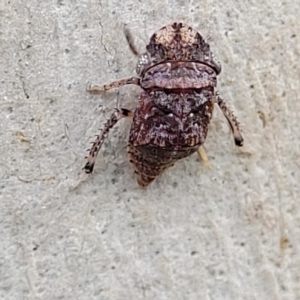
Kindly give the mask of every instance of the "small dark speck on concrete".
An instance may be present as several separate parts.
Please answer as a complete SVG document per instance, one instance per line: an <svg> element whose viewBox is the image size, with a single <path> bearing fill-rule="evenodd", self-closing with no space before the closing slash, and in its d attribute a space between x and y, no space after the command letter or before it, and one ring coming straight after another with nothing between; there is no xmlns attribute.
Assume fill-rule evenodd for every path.
<svg viewBox="0 0 300 300"><path fill-rule="evenodd" d="M196 252L198 251L192 251L191 254L192 256L198 253Z"/></svg>

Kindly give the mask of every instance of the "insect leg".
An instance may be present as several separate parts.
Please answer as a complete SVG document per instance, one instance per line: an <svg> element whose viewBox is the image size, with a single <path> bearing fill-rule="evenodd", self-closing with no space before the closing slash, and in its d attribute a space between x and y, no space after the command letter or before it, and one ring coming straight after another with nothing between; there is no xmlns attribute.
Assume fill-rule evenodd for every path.
<svg viewBox="0 0 300 300"><path fill-rule="evenodd" d="M140 85L140 79L136 77L133 77L129 78L118 80L108 84L102 85L104 86L94 85L88 83L86 88L88 92L92 92L94 93L101 92L115 88L118 88L125 85L131 84Z"/></svg>
<svg viewBox="0 0 300 300"><path fill-rule="evenodd" d="M203 146L202 145L198 148L197 152L198 156L202 161L203 159L203 161L205 165L208 169L211 169L210 163L205 151Z"/></svg>
<svg viewBox="0 0 300 300"><path fill-rule="evenodd" d="M133 38L131 33L125 25L124 29L124 33L129 46L134 55L138 56L140 55L136 48L134 44Z"/></svg>
<svg viewBox="0 0 300 300"><path fill-rule="evenodd" d="M243 146L243 138L239 127L239 123L238 123L236 118L230 110L229 110L224 101L218 94L216 97L216 101L222 111L228 122L230 126L233 133L235 144L240 147Z"/></svg>
<svg viewBox="0 0 300 300"><path fill-rule="evenodd" d="M86 174L88 174L92 173L95 164L96 158L103 143L107 136L109 131L120 119L125 118L132 118L133 116L133 112L127 109L123 108L119 109L116 109L115 111L107 121L104 125L104 127L101 131L99 135L97 135L97 137L92 146L87 157L87 162L83 168Z"/></svg>

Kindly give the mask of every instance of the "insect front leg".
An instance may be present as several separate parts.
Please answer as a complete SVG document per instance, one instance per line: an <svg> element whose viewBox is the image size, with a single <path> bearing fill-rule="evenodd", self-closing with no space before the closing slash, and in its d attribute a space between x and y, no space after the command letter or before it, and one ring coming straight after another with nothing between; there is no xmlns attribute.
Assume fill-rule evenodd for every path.
<svg viewBox="0 0 300 300"><path fill-rule="evenodd" d="M120 119L125 118L132 118L133 116L133 112L127 109L123 108L119 109L116 109L115 111L107 121L104 125L104 127L101 131L99 135L97 135L97 137L92 146L87 157L87 162L83 169L84 169L85 173L87 174L91 174L93 170L95 164L96 158L104 141L106 138L110 130Z"/></svg>
<svg viewBox="0 0 300 300"><path fill-rule="evenodd" d="M88 92L97 93L98 93L115 88L118 88L125 85L132 84L139 85L140 87L140 78L134 77L130 77L132 78L129 78L118 80L108 84L102 86L98 85L93 85L89 83L88 83L86 88Z"/></svg>
<svg viewBox="0 0 300 300"><path fill-rule="evenodd" d="M124 26L124 31L126 39L130 48L134 55L139 56L140 56L140 54L136 47L134 43L132 34L131 33L126 26L125 28Z"/></svg>
<svg viewBox="0 0 300 300"><path fill-rule="evenodd" d="M222 111L228 122L230 126L233 133L235 144L240 147L243 146L243 138L241 134L241 131L239 127L239 123L238 123L236 118L226 105L225 101L218 95L216 97L216 101Z"/></svg>

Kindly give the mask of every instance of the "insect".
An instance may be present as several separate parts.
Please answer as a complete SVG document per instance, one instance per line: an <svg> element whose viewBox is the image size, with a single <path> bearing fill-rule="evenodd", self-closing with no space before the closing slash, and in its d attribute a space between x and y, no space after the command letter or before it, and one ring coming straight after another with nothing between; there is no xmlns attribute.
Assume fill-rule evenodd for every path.
<svg viewBox="0 0 300 300"><path fill-rule="evenodd" d="M217 78L221 71L221 66L212 53L209 45L199 33L189 26L182 23L174 23L163 27L153 34L146 48L146 52L140 55L135 46L131 34L125 28L125 36L132 52L139 57L136 71L139 76L119 80L102 86L88 84L87 91L92 92L100 92L130 84L138 85L142 90L137 106L134 111L124 108L116 109L106 123L90 149L84 169L87 174L92 173L97 155L110 130L120 119L125 118L132 119L128 147L129 159L134 168L139 186L147 186L165 170L177 161L186 157L197 151L205 141L215 102L219 105L230 126L237 146L242 146L243 140L238 123L232 112L228 109L222 97L216 92Z"/></svg>

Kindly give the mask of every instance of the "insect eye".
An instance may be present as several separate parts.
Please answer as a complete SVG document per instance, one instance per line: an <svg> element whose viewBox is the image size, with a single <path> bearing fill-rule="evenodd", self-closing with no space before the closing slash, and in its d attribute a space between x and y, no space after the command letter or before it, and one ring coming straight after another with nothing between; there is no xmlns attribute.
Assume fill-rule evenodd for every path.
<svg viewBox="0 0 300 300"><path fill-rule="evenodd" d="M218 75L219 73L220 75L221 70L222 70L220 62L218 60L212 52L211 53L211 57L212 63Z"/></svg>
<svg viewBox="0 0 300 300"><path fill-rule="evenodd" d="M142 75L142 74L145 69L149 64L150 62L149 58L147 54L142 54L139 58L138 63L136 69L136 71L138 75Z"/></svg>

